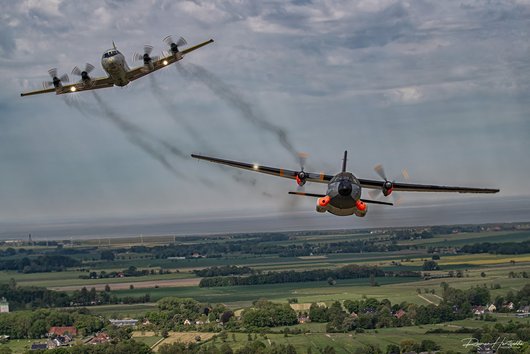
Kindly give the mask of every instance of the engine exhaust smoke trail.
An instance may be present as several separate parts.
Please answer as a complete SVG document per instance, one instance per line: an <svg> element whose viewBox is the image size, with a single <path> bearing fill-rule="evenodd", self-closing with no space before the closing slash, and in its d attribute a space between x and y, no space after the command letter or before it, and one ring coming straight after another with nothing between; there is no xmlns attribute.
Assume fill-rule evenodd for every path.
<svg viewBox="0 0 530 354"><path fill-rule="evenodd" d="M177 115L178 109L177 105L173 103L171 99L167 94L160 86L154 75L149 75L152 89L155 97L161 106L166 112L177 124L181 125L184 129L193 139L199 145L201 150L203 149L209 152L214 151L207 141L199 131L197 131L183 115Z"/></svg>
<svg viewBox="0 0 530 354"><path fill-rule="evenodd" d="M170 172L177 177L182 177L182 174L175 169L161 150L154 145L162 145L167 144L166 149L170 150L174 146L152 136L148 132L137 126L127 121L114 111L94 92L92 93L99 105L100 110L76 100L72 97L64 97L67 105L76 109L85 116L100 116L103 112L103 117L115 125L125 136L128 141L142 150L161 164ZM173 153L179 156L185 156L176 146Z"/></svg>
<svg viewBox="0 0 530 354"><path fill-rule="evenodd" d="M275 135L280 143L293 157L298 162L298 153L288 136L286 130L270 122L249 102L240 94L219 78L209 71L199 65L187 63L185 68L182 64L177 63L176 67L180 74L187 78L197 79L207 86L214 94L241 113L243 118L255 126L263 129Z"/></svg>

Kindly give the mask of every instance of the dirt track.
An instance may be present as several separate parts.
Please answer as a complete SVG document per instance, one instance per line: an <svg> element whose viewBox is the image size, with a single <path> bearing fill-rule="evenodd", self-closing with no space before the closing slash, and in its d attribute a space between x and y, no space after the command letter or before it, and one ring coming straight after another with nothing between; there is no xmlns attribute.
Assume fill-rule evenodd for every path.
<svg viewBox="0 0 530 354"><path fill-rule="evenodd" d="M148 288L153 288L157 286L161 288L164 287L182 287L197 286L202 278L193 278L191 279L184 279L162 280L158 280L139 282L129 282L113 283L109 284L111 290L122 290L129 289L132 284L135 289ZM51 287L50 290L63 291L70 291L79 290L84 287L88 289L95 287L99 291L104 290L106 283L99 283L101 284L87 285L64 286L60 287Z"/></svg>

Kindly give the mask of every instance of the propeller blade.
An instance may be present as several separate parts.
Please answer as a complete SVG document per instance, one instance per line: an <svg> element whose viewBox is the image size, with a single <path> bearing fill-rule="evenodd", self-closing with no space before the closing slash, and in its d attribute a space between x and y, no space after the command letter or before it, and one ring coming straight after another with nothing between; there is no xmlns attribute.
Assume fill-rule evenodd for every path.
<svg viewBox="0 0 530 354"><path fill-rule="evenodd" d="M44 81L43 84L43 86L45 89L53 87L53 82L49 81Z"/></svg>
<svg viewBox="0 0 530 354"><path fill-rule="evenodd" d="M62 83L67 83L69 82L69 78L67 74L64 74L59 78Z"/></svg>
<svg viewBox="0 0 530 354"><path fill-rule="evenodd" d="M171 45L173 42L172 36L170 35L169 35L163 39L163 42L167 44L168 46L172 46Z"/></svg>
<svg viewBox="0 0 530 354"><path fill-rule="evenodd" d="M144 45L144 53L150 55L153 49L153 46L149 45Z"/></svg>
<svg viewBox="0 0 530 354"><path fill-rule="evenodd" d="M48 72L50 76L51 77L53 78L57 76L57 68L53 68L48 71Z"/></svg>
<svg viewBox="0 0 530 354"><path fill-rule="evenodd" d="M382 191L379 189L374 189L370 191L369 190L369 194L372 199L374 199L378 198L381 193L382 195Z"/></svg>
<svg viewBox="0 0 530 354"><path fill-rule="evenodd" d="M408 181L410 178L410 176L407 169L403 169L401 173L403 178L404 178L405 181Z"/></svg>
<svg viewBox="0 0 530 354"><path fill-rule="evenodd" d="M88 74L89 73L95 69L95 68L92 64L88 63L87 62L85 66L85 70Z"/></svg>
<svg viewBox="0 0 530 354"><path fill-rule="evenodd" d="M133 57L133 61L143 61L143 55L142 55L138 53L134 53Z"/></svg>
<svg viewBox="0 0 530 354"><path fill-rule="evenodd" d="M299 161L301 167L301 171L305 170L304 169L304 167L308 157L308 154L306 153L298 153Z"/></svg>
<svg viewBox="0 0 530 354"><path fill-rule="evenodd" d="M180 37L176 44L178 45L176 46L182 46L187 44L187 41L182 37Z"/></svg>
<svg viewBox="0 0 530 354"><path fill-rule="evenodd" d="M75 66L72 71L71 73L74 75L79 76L83 75L82 74L81 68L80 70L79 67Z"/></svg>
<svg viewBox="0 0 530 354"><path fill-rule="evenodd" d="M374 167L374 171L383 179L386 181L387 181L387 179L383 166L380 164Z"/></svg>

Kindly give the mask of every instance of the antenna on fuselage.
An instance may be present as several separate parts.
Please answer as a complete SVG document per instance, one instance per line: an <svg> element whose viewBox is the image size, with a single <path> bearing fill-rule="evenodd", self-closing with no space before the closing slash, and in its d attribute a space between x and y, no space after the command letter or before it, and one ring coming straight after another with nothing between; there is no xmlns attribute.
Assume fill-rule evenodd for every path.
<svg viewBox="0 0 530 354"><path fill-rule="evenodd" d="M113 40L112 42L114 50L115 49L117 49L115 44Z"/></svg>
<svg viewBox="0 0 530 354"><path fill-rule="evenodd" d="M342 172L346 172L347 158L347 151L345 151L344 154L342 169Z"/></svg>

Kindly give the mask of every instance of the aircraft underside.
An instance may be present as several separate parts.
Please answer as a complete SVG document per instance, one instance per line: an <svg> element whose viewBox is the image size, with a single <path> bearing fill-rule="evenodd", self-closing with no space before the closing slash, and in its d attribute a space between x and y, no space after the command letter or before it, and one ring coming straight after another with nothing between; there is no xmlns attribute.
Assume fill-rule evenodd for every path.
<svg viewBox="0 0 530 354"><path fill-rule="evenodd" d="M328 212L334 215L339 216L346 216L355 215L359 217L363 217L366 215L367 209L363 211L358 210L356 207L348 208L338 208L328 204L329 205L323 207L319 205L316 206L316 211L321 213Z"/></svg>

